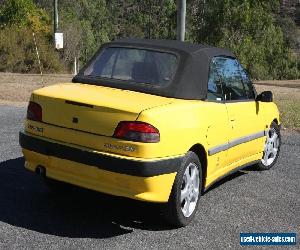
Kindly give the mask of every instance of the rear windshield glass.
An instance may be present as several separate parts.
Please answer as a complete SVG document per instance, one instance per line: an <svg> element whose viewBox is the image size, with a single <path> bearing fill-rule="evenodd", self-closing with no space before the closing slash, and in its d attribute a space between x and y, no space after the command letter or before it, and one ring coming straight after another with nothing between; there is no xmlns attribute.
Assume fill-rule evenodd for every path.
<svg viewBox="0 0 300 250"><path fill-rule="evenodd" d="M174 54L143 49L124 48L116 47L111 47L105 49L86 69L84 72L84 76L106 78L144 83L151 84L164 85L172 81L176 71L178 62L177 58Z"/></svg>

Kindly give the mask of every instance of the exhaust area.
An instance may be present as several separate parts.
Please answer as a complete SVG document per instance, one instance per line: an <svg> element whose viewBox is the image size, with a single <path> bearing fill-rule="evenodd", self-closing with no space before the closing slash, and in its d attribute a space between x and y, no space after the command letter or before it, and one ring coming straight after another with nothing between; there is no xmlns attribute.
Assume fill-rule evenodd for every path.
<svg viewBox="0 0 300 250"><path fill-rule="evenodd" d="M39 166L35 169L35 173L43 177L46 177L46 171L45 167L41 166Z"/></svg>

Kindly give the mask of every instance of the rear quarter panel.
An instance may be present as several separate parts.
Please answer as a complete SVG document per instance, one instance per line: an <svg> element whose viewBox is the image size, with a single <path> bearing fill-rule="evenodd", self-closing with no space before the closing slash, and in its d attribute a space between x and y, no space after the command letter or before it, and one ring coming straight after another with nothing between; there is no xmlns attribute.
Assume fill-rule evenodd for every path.
<svg viewBox="0 0 300 250"><path fill-rule="evenodd" d="M149 123L159 129L160 135L160 142L155 145L155 150L154 154L161 157L173 155L178 155L186 153L191 146L196 143L204 140L205 136L205 121L201 115L200 108L203 105L191 102L178 102L170 105L167 105L143 111L140 115L137 120Z"/></svg>
<svg viewBox="0 0 300 250"><path fill-rule="evenodd" d="M227 114L220 108L222 104L213 103L201 101L189 101L179 100L171 104L154 108L141 112L137 120L149 123L159 129L160 133L160 142L151 146L155 147L153 154L157 157L161 157L185 154L193 145L200 144L204 147L207 153L209 147L212 147L226 142L223 136L218 136L227 132ZM213 126L216 124L223 127L222 131Z"/></svg>

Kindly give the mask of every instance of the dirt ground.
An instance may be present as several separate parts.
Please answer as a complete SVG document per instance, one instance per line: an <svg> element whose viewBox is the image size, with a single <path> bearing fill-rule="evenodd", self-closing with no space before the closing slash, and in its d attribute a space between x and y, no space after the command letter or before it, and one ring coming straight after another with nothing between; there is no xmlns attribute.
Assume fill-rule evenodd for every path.
<svg viewBox="0 0 300 250"><path fill-rule="evenodd" d="M262 81L257 81L256 84L259 85L264 85L282 87L296 88L300 88L300 80L283 80L285 81L277 80L266 80Z"/></svg>
<svg viewBox="0 0 300 250"><path fill-rule="evenodd" d="M260 92L269 90L272 91L275 100L291 100L300 101L300 85L299 88L293 88L285 87L270 85L259 85L255 84L255 87L258 93L262 93Z"/></svg>
<svg viewBox="0 0 300 250"><path fill-rule="evenodd" d="M36 89L52 84L66 82L71 82L72 76L67 74L45 75L44 74L43 79L40 75L32 74L0 73L0 103L4 103L16 105L24 105L28 102L31 92ZM256 88L258 93L266 90L270 90L274 93L274 98L280 110L284 127L293 129L300 130L300 80L286 81L260 81L255 83Z"/></svg>
<svg viewBox="0 0 300 250"><path fill-rule="evenodd" d="M44 75L42 80L41 76L36 74L24 74L4 73L0 73L0 103L6 102L14 102L12 103L21 102L28 102L31 92L36 89L49 85L61 82L70 82L72 78L72 75L63 74L51 75Z"/></svg>

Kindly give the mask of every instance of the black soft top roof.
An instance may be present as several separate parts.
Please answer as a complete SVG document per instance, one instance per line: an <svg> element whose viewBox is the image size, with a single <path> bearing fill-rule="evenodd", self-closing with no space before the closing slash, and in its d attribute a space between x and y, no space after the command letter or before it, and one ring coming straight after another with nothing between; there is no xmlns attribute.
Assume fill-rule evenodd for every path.
<svg viewBox="0 0 300 250"><path fill-rule="evenodd" d="M124 89L146 93L162 96L183 99L191 99L202 100L207 98L207 87L210 64L212 58L217 56L234 57L234 56L231 52L227 50L200 44L195 44L173 40L136 39L121 39L113 42L107 43L102 46L88 64L73 78L73 82L85 83ZM84 76L84 72L87 67L104 49L109 47L125 47L149 49L163 51L176 54L179 58L179 64L173 81L166 85L157 85L137 83L129 81Z"/></svg>
<svg viewBox="0 0 300 250"><path fill-rule="evenodd" d="M113 44L123 45L125 44L129 46L141 46L145 47L156 48L164 50L175 50L183 52L190 54L192 54L202 49L209 48L213 48L213 47L206 45L189 43L187 42L183 42L176 40L169 40L149 39L134 39L124 38L110 43Z"/></svg>

